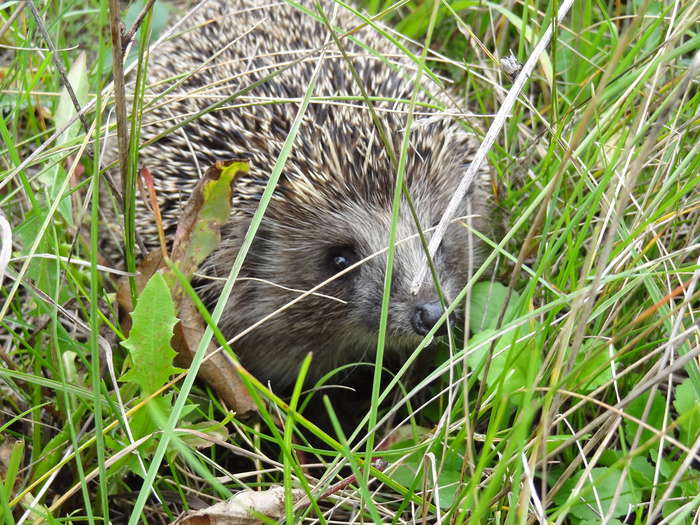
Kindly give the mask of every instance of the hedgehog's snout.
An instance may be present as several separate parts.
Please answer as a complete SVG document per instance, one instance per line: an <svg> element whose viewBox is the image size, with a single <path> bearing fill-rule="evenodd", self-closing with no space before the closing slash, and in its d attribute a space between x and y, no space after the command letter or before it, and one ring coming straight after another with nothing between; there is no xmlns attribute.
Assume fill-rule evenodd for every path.
<svg viewBox="0 0 700 525"><path fill-rule="evenodd" d="M411 321L413 327L417 334L424 335L433 327L442 315L442 307L438 301L428 303L420 304L415 307Z"/></svg>
<svg viewBox="0 0 700 525"><path fill-rule="evenodd" d="M416 305L411 319L411 323L413 328L417 334L422 336L428 333L439 320L443 313L443 308L439 301L425 303ZM437 336L447 334L447 324L443 323L436 333Z"/></svg>

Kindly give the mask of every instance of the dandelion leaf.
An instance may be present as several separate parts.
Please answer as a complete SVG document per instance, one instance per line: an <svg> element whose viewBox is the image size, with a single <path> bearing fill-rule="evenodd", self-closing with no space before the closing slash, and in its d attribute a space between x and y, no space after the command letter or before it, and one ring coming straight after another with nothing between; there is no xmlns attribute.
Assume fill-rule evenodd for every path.
<svg viewBox="0 0 700 525"><path fill-rule="evenodd" d="M135 383L140 387L143 394L150 394L165 384L171 375L181 371L172 365L176 354L170 343L173 333L173 328L177 321L174 305L167 285L164 278L160 273L156 273L151 278L139 296L136 307L132 313L132 326L129 337L122 344L130 353L132 363L129 371L121 377L122 381Z"/></svg>

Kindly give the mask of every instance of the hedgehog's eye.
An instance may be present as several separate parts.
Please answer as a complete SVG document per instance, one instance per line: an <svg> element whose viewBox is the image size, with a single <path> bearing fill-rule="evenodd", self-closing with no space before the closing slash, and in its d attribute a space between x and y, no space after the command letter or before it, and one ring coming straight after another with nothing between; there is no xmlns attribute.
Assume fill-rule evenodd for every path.
<svg viewBox="0 0 700 525"><path fill-rule="evenodd" d="M330 248L327 253L327 265L333 274L337 273L346 269L357 262L357 256L352 246L343 245L345 246L335 246Z"/></svg>

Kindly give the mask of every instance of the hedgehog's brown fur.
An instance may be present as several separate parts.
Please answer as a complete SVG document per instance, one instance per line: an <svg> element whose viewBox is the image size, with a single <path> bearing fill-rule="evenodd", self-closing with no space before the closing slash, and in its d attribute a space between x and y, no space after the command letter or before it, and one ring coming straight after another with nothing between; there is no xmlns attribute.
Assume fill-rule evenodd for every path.
<svg viewBox="0 0 700 525"><path fill-rule="evenodd" d="M168 231L173 233L181 206L199 175L217 160L248 158L251 173L236 182L232 218L224 230L222 244L200 269L203 274L218 277L227 276L318 61L322 62L314 97L356 97L355 101L313 101L309 106L273 198L219 324L224 334L230 338L332 275L340 263L357 260L386 249L391 219L391 201L396 173L349 68L322 23L288 4L267 4L260 0L211 0L195 13L187 31L159 46L150 56L148 96L162 94L144 114L143 141L163 132L181 120L246 87L302 56L304 60L239 98L141 149L141 162L155 177L161 211ZM387 254L381 253L350 274L325 286L319 293L303 299L235 343L234 350L256 376L283 390L294 380L299 363L308 352L314 353L310 379L316 379L338 365L372 357L376 342ZM423 229L436 225L475 151L474 139L456 122L424 106L436 104L427 93L439 91L433 84L420 91L406 167L406 181ZM374 106L397 152L405 129L414 65L401 51L372 28L361 29L342 41L369 96L384 98ZM415 306L438 300L430 277L416 297L409 293L409 283L426 258L415 235L417 228L404 201L398 219L398 239L413 238L397 246L388 329L387 351L398 356L421 340L415 329ZM464 223L488 235L494 230L488 189L489 171L486 167L458 213L469 218L451 225L434 262L448 301L463 288L471 271L482 259L483 246ZM347 31L363 23L361 19L327 1L323 5L334 26ZM137 227L151 248L157 243L152 213L140 204L137 211ZM197 283L200 294L209 306L214 304L224 283L204 278Z"/></svg>

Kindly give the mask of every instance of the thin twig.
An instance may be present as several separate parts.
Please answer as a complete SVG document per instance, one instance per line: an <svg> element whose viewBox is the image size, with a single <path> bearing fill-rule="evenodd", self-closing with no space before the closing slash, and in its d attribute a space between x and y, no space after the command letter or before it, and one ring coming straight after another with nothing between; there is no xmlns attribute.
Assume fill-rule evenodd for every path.
<svg viewBox="0 0 700 525"><path fill-rule="evenodd" d="M115 109L115 113L117 124L117 139L118 151L120 162L121 180L123 185L127 179L128 159L128 125L127 120L125 80L124 74L122 44L122 25L119 19L119 0L109 0L109 21L112 40L113 74ZM124 188L122 187L122 196L124 193Z"/></svg>
<svg viewBox="0 0 700 525"><path fill-rule="evenodd" d="M25 1L29 6L36 21L39 30L51 51L52 57L54 64L57 69L63 84L71 100L78 115L85 132L89 133L90 127L85 118L75 93L68 79L67 73L59 56L58 51L50 37L47 31L44 23L32 0Z"/></svg>
<svg viewBox="0 0 700 525"><path fill-rule="evenodd" d="M122 56L126 51L126 49L133 39L135 34L138 30L144 19L146 15L151 8L155 1L156 0L149 0L139 14L137 18L131 28L125 33L121 37L121 48Z"/></svg>
<svg viewBox="0 0 700 525"><path fill-rule="evenodd" d="M487 155L504 125L521 90L531 74L537 61L549 43L554 27L559 24L573 4L573 0L565 0L561 5L556 20L553 20L532 52L512 86L503 102L463 178L448 205L431 239L429 257L433 258L444 236L451 219L455 214L485 160ZM427 264L422 264L411 285L411 294L416 295L425 277L427 270Z"/></svg>

